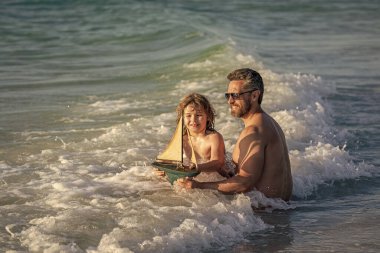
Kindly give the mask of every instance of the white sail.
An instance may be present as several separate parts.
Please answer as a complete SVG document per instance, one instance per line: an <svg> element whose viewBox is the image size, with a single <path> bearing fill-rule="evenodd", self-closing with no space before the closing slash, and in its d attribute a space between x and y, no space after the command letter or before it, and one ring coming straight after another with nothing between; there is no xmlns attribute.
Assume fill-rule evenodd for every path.
<svg viewBox="0 0 380 253"><path fill-rule="evenodd" d="M195 153L191 139L190 133L188 129L186 129L187 131L188 138L190 145L192 153L191 158L191 162L193 162L196 166L197 168L197 163Z"/></svg>
<svg viewBox="0 0 380 253"><path fill-rule="evenodd" d="M183 160L182 153L183 155L183 142L182 144L183 138L183 121L182 117L181 117L178 123L174 134L171 140L166 148L161 154L157 156L156 160L157 162L174 163L182 164Z"/></svg>
<svg viewBox="0 0 380 253"><path fill-rule="evenodd" d="M172 138L165 150L159 155L157 156L156 161L156 162L173 164L178 164L179 166L183 166L183 128L184 130L183 123L183 118L181 117L177 125L176 129ZM197 165L196 157L188 129L185 130L187 130L188 138L192 153L191 154L191 162Z"/></svg>

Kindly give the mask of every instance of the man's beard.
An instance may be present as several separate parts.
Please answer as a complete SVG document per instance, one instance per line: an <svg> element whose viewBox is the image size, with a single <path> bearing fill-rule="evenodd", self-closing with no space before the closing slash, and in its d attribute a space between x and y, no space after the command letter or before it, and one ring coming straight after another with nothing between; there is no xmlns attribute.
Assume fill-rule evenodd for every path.
<svg viewBox="0 0 380 253"><path fill-rule="evenodd" d="M234 117L236 117L240 118L247 114L249 111L251 107L251 105L250 101L246 102L244 100L244 103L237 107L232 105L230 107L231 111L231 115ZM235 108L235 110L232 109Z"/></svg>

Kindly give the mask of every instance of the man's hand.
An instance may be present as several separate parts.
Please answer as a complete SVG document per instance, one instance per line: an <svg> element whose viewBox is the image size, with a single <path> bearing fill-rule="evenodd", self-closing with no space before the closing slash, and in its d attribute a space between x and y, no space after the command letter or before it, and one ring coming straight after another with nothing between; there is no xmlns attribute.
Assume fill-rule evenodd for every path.
<svg viewBox="0 0 380 253"><path fill-rule="evenodd" d="M176 180L176 184L183 188L187 189L191 189L195 188L195 183L196 183L192 178L186 177L187 178L183 178Z"/></svg>

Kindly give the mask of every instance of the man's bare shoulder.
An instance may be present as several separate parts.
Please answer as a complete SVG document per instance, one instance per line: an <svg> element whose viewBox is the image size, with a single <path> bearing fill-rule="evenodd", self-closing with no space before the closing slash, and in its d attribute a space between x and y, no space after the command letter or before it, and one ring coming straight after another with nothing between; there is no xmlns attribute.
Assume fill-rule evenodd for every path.
<svg viewBox="0 0 380 253"><path fill-rule="evenodd" d="M245 136L260 134L260 127L256 125L249 125L245 127L241 132L240 137L247 137Z"/></svg>
<svg viewBox="0 0 380 253"><path fill-rule="evenodd" d="M261 112L259 113L255 113L254 117L247 123L245 128L243 129L241 133L242 135L246 135L254 133L260 133L263 129L265 122L267 114L265 112Z"/></svg>

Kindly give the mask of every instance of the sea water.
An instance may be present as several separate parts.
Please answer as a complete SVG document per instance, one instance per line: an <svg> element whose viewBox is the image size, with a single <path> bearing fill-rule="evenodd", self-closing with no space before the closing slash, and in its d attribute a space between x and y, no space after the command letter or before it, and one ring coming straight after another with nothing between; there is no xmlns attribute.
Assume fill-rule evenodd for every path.
<svg viewBox="0 0 380 253"><path fill-rule="evenodd" d="M376 1L242 1L88 1L10 0L0 2L0 252L7 252L334 252L377 252L380 247L377 234L380 214L379 143L380 110L378 104L380 89L380 46L380 4ZM258 192L226 196L214 191L181 189L153 175L151 163L168 142L175 128L175 108L181 97L191 92L200 92L210 99L217 112L216 129L224 136L227 152L231 153L243 123L231 116L223 94L227 87L226 74L240 67L250 67L262 73L265 84L263 108L277 120L284 130L289 149L294 184L292 199L289 203L268 199ZM274 208L255 214L250 207L269 204Z"/></svg>

